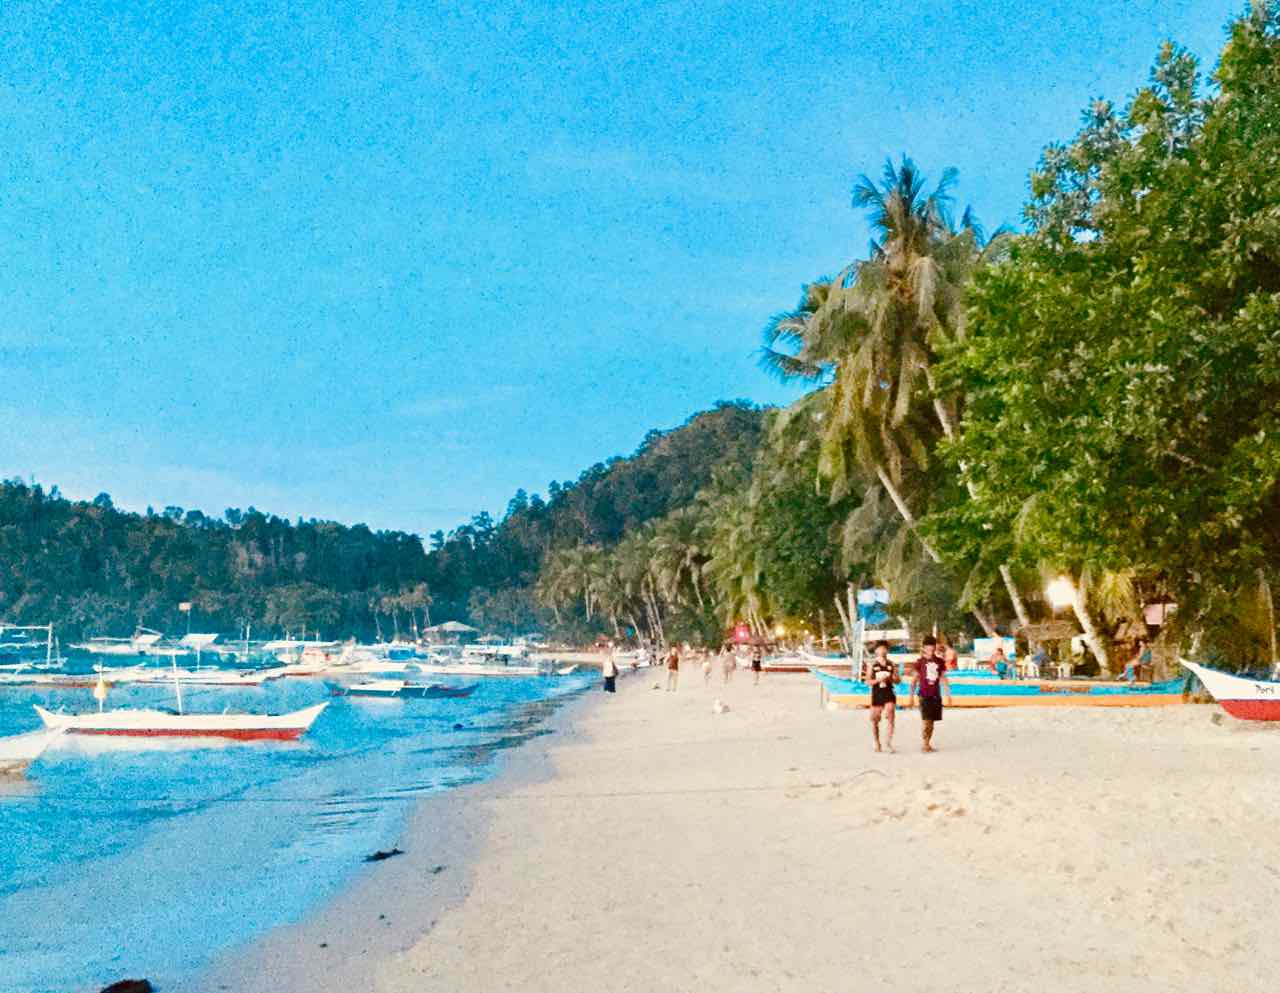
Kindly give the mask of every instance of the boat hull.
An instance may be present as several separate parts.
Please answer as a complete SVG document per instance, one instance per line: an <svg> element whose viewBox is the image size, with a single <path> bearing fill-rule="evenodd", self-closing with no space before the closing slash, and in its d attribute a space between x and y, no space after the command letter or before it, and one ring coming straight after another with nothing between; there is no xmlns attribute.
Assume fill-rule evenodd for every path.
<svg viewBox="0 0 1280 993"><path fill-rule="evenodd" d="M40 756L58 735L58 731L42 730L8 737L0 739L0 776L14 777L23 775L31 763Z"/></svg>
<svg viewBox="0 0 1280 993"><path fill-rule="evenodd" d="M129 737L146 738L219 738L238 741L273 740L297 740L307 729L303 727L285 728L198 728L188 729L166 728L110 728L70 727L65 733L81 736Z"/></svg>
<svg viewBox="0 0 1280 993"><path fill-rule="evenodd" d="M1031 683L960 684L951 686L951 708L978 709L1021 707L1075 707L1138 708L1180 705L1185 702L1180 679L1139 687L1079 683L1066 686ZM865 684L814 670L829 700L837 707L856 708L870 706L870 689ZM909 697L909 684L899 683L896 688L900 706L904 706Z"/></svg>
<svg viewBox="0 0 1280 993"><path fill-rule="evenodd" d="M1181 664L1196 676L1218 703L1232 716L1242 720L1271 721L1280 720L1280 683L1266 680L1249 679L1222 672L1181 659Z"/></svg>
<svg viewBox="0 0 1280 993"><path fill-rule="evenodd" d="M328 704L322 703L306 709L281 715L225 714L176 714L151 710L122 710L72 715L52 713L38 706L34 708L47 727L80 736L144 738L149 739L224 739L234 741L279 740L295 740L307 731Z"/></svg>

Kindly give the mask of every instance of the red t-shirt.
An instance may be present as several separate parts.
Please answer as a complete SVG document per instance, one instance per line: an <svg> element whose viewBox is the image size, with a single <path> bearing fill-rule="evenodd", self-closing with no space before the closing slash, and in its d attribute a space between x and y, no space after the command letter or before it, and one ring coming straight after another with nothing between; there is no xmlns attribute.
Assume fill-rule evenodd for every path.
<svg viewBox="0 0 1280 993"><path fill-rule="evenodd" d="M941 698L941 680L945 673L945 662L940 658L935 656L927 659L922 657L915 662L915 669L918 679L918 695L922 698Z"/></svg>

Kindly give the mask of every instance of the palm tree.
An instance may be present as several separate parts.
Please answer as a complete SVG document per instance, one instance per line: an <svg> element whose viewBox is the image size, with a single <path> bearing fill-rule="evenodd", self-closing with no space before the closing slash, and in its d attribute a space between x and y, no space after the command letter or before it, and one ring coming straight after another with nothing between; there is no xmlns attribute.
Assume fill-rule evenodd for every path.
<svg viewBox="0 0 1280 993"><path fill-rule="evenodd" d="M908 467L924 468L937 437L953 438L958 421L957 398L944 396L933 377L938 351L964 332L963 293L974 272L1004 250L1003 231L989 241L969 209L956 226L949 211L956 171L949 168L931 192L916 165L904 156L898 166L887 160L880 184L864 175L854 184L852 205L869 211L875 234L867 259L850 265L832 279L809 286L798 310L773 318L765 333L764 365L785 378L831 379L821 467L837 486L855 462L871 468L905 523L914 531L917 523L902 481ZM1025 607L1006 564L999 568L1020 621L1027 623ZM937 551L917 534L917 539L930 560L941 561ZM991 622L975 609L980 624L990 633Z"/></svg>

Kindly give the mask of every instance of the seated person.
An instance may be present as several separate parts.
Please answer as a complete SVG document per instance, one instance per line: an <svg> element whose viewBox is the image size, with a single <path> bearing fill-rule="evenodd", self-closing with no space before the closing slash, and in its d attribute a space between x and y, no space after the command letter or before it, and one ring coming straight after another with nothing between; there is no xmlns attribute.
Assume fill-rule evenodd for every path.
<svg viewBox="0 0 1280 993"><path fill-rule="evenodd" d="M989 660L991 667L998 675L1000 679L1010 678L1011 666L1002 645L998 645Z"/></svg>
<svg viewBox="0 0 1280 993"><path fill-rule="evenodd" d="M1133 656L1125 667L1125 679L1129 682L1142 679L1144 666L1148 674L1151 672L1153 658L1151 650L1146 639L1139 639Z"/></svg>

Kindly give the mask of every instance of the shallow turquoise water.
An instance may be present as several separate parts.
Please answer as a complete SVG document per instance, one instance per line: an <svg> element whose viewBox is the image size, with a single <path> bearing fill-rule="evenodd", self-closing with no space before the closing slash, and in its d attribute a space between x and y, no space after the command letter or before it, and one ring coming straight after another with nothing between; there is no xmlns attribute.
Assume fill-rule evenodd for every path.
<svg viewBox="0 0 1280 993"><path fill-rule="evenodd" d="M350 879L366 854L394 843L413 799L490 775L499 752L538 732L540 704L580 691L592 681L590 674L558 678L484 679L471 698L447 700L365 700L329 697L319 679L283 679L256 688L183 690L187 711L237 709L279 713L330 698L331 704L301 742L142 747L118 740L66 738L31 767L26 784L0 788L0 991L18 993L91 991L125 976L147 976L160 988L180 989L214 954L248 940L267 927L296 920ZM97 708L90 691L0 687L0 736L39 727L32 704L77 711ZM107 706L172 706L172 692L156 687L112 688Z"/></svg>

